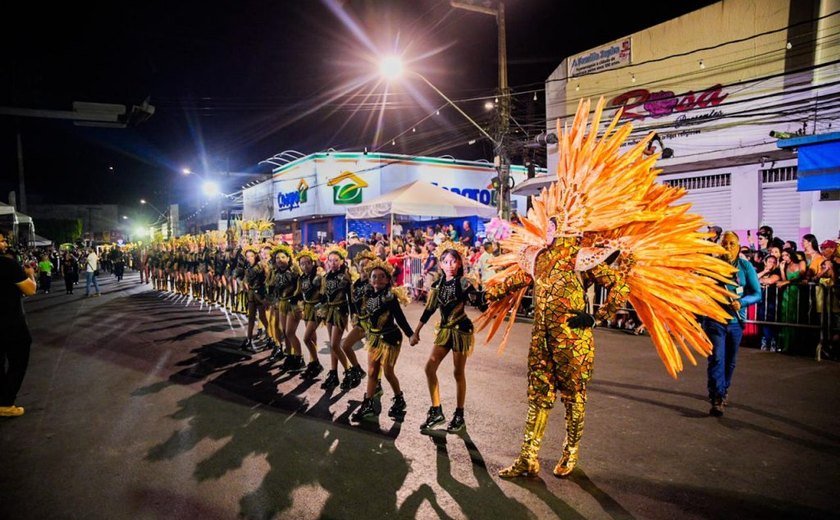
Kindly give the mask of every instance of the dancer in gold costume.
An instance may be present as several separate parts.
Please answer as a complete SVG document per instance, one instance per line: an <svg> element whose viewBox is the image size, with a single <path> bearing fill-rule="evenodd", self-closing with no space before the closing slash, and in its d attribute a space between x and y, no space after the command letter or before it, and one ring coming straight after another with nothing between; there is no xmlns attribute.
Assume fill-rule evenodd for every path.
<svg viewBox="0 0 840 520"><path fill-rule="evenodd" d="M490 325L489 341L509 313L513 317L525 292L534 284L534 327L528 358L528 408L523 445L515 462L498 473L505 478L536 475L540 468L538 454L549 414L559 394L566 411L566 441L554 474L559 477L568 476L577 464L584 420L587 384L592 378L594 346L591 328L598 319L608 319L629 299L648 331L667 369L674 378L682 368L681 351L696 365L690 348L707 357L712 347L694 315L705 315L724 322L726 315L723 307L730 295L716 283L730 277L733 268L713 257L722 251L697 230L707 227L700 216L687 213L688 205L672 205L685 191L654 183L658 171L652 168L657 157L643 154L651 135L621 155L618 150L633 130L628 123L617 129L620 111L598 140L597 129L605 102L597 103L589 131L590 102L581 102L570 129L558 128L558 180L533 200L533 207L501 244L505 253L490 262L498 271L487 283L487 296L492 305L477 321L478 331ZM607 297L594 316L585 313L585 289L593 282L609 288ZM500 349L504 347L513 323L508 325Z"/></svg>

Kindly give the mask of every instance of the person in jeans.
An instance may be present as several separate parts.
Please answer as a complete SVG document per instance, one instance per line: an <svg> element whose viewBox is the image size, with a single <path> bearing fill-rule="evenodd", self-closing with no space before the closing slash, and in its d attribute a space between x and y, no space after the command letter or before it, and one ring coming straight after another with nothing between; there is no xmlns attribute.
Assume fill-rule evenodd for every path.
<svg viewBox="0 0 840 520"><path fill-rule="evenodd" d="M7 244L5 236L0 233L0 313L4 321L4 335L0 345L0 417L12 417L24 415L24 408L14 404L25 375L29 360L31 338L21 300L21 294L31 296L37 292L34 271L31 267L21 267L17 261L6 254Z"/></svg>
<svg viewBox="0 0 840 520"><path fill-rule="evenodd" d="M98 257L93 249L90 249L86 261L86 266L85 270L86 274L86 291L85 296L89 298L91 283L96 291L95 295L100 297L100 291L96 275L99 267L99 261Z"/></svg>
<svg viewBox="0 0 840 520"><path fill-rule="evenodd" d="M733 231L725 231L722 236L720 244L726 251L722 259L729 261L737 270L730 283L725 284L726 289L737 296L731 301L729 310L731 317L727 323L721 323L709 318L703 318L702 326L713 346L712 354L708 357L707 380L708 393L711 404L710 415L720 417L723 413L736 364L737 355L742 336L747 307L760 301L761 293L759 281L754 268L750 263L739 256L740 248L738 236Z"/></svg>

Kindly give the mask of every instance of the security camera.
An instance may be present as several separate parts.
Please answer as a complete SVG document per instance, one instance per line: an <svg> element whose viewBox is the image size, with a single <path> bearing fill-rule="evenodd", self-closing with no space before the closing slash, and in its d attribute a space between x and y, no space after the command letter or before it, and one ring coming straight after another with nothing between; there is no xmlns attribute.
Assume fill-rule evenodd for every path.
<svg viewBox="0 0 840 520"><path fill-rule="evenodd" d="M773 137L779 139L788 139L796 137L796 135L792 133L775 131L770 131L768 136Z"/></svg>

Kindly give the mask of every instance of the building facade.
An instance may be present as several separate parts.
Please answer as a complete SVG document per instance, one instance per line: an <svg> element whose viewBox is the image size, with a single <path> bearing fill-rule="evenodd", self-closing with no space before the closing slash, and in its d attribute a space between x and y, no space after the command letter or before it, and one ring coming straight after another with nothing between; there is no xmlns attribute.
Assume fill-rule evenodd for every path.
<svg viewBox="0 0 840 520"><path fill-rule="evenodd" d="M655 131L659 149L670 149L656 165L661 169L660 182L687 188L686 201L711 224L736 231L744 242L748 231L767 224L773 227L777 237L798 242L804 233L813 233L820 239L837 237L840 226L840 205L836 191L797 191L797 150L778 146L778 139L835 132L840 126L840 44L840 0L726 0L565 59L546 81L547 131L553 132L575 113L579 100L605 98L607 105L603 125L622 109L621 122L633 123L630 145ZM549 173L557 167L556 145L547 146ZM526 182L521 193L532 193L551 178Z"/></svg>
<svg viewBox="0 0 840 520"><path fill-rule="evenodd" d="M370 200L417 180L426 181L490 206L496 206L497 194L492 181L498 174L491 163L440 158L408 156L395 154L330 152L313 154L296 160L274 170L271 179L243 190L243 219L248 220L273 220L276 233L293 235L295 242L341 241L351 229L367 237L373 232L388 233L386 221L358 221L345 219L346 209L351 205ZM511 177L515 184L524 181L527 175L526 167L511 166ZM511 202L513 210L524 211L526 200L525 196L513 196ZM408 226L434 224L438 221L415 222ZM483 224L474 219L474 230Z"/></svg>

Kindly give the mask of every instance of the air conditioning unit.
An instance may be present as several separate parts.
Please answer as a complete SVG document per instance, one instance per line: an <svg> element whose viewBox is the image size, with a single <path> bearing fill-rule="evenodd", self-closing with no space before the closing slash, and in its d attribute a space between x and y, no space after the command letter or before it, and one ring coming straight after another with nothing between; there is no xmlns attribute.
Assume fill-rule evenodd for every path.
<svg viewBox="0 0 840 520"><path fill-rule="evenodd" d="M827 191L820 191L820 201L840 201L840 190L831 190Z"/></svg>

